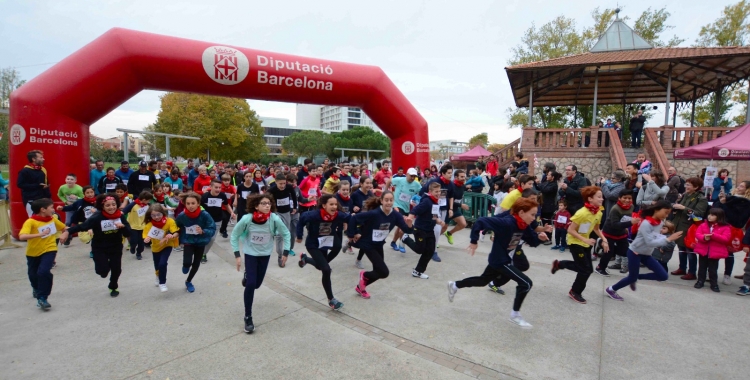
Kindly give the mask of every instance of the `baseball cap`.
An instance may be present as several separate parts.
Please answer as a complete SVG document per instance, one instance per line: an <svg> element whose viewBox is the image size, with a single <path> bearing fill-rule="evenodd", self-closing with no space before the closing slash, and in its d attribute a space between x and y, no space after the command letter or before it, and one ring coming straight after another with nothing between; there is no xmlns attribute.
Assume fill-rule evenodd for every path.
<svg viewBox="0 0 750 380"><path fill-rule="evenodd" d="M139 166L147 167L148 165L149 164L145 161L140 161L139 164Z"/></svg>
<svg viewBox="0 0 750 380"><path fill-rule="evenodd" d="M414 168L410 168L407 170L407 174L410 175L414 176L418 176L418 173L416 169Z"/></svg>

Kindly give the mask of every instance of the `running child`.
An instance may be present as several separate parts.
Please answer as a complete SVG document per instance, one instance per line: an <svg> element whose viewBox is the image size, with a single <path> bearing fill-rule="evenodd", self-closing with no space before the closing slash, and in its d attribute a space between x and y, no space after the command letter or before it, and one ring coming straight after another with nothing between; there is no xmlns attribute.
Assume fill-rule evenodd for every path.
<svg viewBox="0 0 750 380"><path fill-rule="evenodd" d="M251 196L247 201L247 213L235 226L230 240L236 259L236 267L238 271L242 268L242 260L240 254L239 242L242 238L245 267L245 272L243 284L245 288L244 297L245 315L244 320L246 333L252 333L255 329L252 318L252 309L255 290L260 287L265 276L266 272L274 246L274 236L282 235L284 243L284 258L288 257L291 235L279 216L273 213L276 209L273 197L267 194Z"/></svg>
<svg viewBox="0 0 750 380"><path fill-rule="evenodd" d="M625 188L620 191L617 203L611 207L607 214L607 220L605 221L602 233L606 237L609 248L609 252L605 252L602 256L599 263L595 269L595 273L607 277L611 276L607 270L609 262L613 256L626 257L629 245L629 230L632 226L636 226L640 223L641 219L632 217L633 209L633 191Z"/></svg>
<svg viewBox="0 0 750 380"><path fill-rule="evenodd" d="M97 195L96 204L97 212L81 224L71 227L68 232L73 233L91 230L93 234L91 245L95 267L95 272L103 278L110 274L109 284L110 296L115 297L119 296L118 281L122 271L123 238L129 237L132 233L129 222L119 207L119 199L111 193Z"/></svg>
<svg viewBox="0 0 750 380"><path fill-rule="evenodd" d="M616 291L629 285L632 291L636 291L636 282L641 279L646 280L666 281L668 277L667 273L663 268L651 255L654 248L660 247L677 240L682 236L682 232L676 232L668 237L661 234L662 223L670 215L672 208L671 203L665 200L661 200L641 211L641 215L644 219L640 224L637 236L630 245L627 253L629 270L627 276L605 290L607 295L614 300L625 301ZM649 268L653 273L639 274L641 263Z"/></svg>
<svg viewBox="0 0 750 380"><path fill-rule="evenodd" d="M243 181L237 186L236 195L237 195L234 200L233 203L234 208L237 215L237 220L239 220L243 217L246 212L246 201L251 194L258 194L260 193L259 189L252 180L253 176L251 172L246 172L243 176Z"/></svg>
<svg viewBox="0 0 750 380"><path fill-rule="evenodd" d="M338 202L340 210L346 213L352 212L353 207L354 203L351 197L351 186L349 181L343 181L339 183L337 193L336 191L335 197ZM351 254L353 254L353 250L351 244L350 246L347 241L345 245L347 251ZM346 223L341 227L346 231Z"/></svg>
<svg viewBox="0 0 750 380"><path fill-rule="evenodd" d="M79 224L83 222L97 212L96 205L96 197L94 188L89 185L82 187L84 196L71 204L64 206L59 206L55 209L58 211L72 212L72 216L70 219L70 225ZM72 239L73 234L69 234L68 240ZM90 258L93 258L93 252L90 252ZM62 245L65 247L69 247L69 240L67 245ZM79 234L79 239L84 237Z"/></svg>
<svg viewBox="0 0 750 380"><path fill-rule="evenodd" d="M468 225L463 215L464 210L469 210L469 206L463 203L463 195L466 190L465 180L466 182L466 174L464 170L460 169L454 171L454 178L453 183L454 183L453 214L448 220L453 220L457 224L449 231L445 231L445 235L450 245L454 243L453 234L463 229Z"/></svg>
<svg viewBox="0 0 750 380"><path fill-rule="evenodd" d="M429 185L429 192L422 197L420 203L408 213L408 219L413 222L414 239L407 236L402 241L417 253L421 255L416 266L411 273L413 277L424 279L430 278L425 272L427 266L435 251L436 239L435 240L434 230L437 224L442 227L445 222L440 219L440 212L439 199L441 188L440 183L434 182Z"/></svg>
<svg viewBox="0 0 750 380"><path fill-rule="evenodd" d="M191 293L195 291L192 281L200 266L201 260L205 255L206 247L212 240L216 232L216 225L214 220L208 212L201 210L201 196L194 192L182 193L182 202L185 206L184 212L178 215L175 221L177 225L180 229L179 234L179 241L183 246L183 265L182 270L183 274L188 274L185 284L187 291Z"/></svg>
<svg viewBox="0 0 750 380"><path fill-rule="evenodd" d="M305 226L308 232L305 244L309 256L304 253L300 255L299 265L301 269L307 264L311 264L322 272L322 284L332 310L338 310L344 305L334 297L331 282L331 269L329 264L339 253L342 247L342 239L343 227L350 215L339 211L339 205L336 197L330 194L323 194L319 201L319 209L303 213L296 228L296 241L301 244ZM339 184L348 186L348 182L344 181Z"/></svg>
<svg viewBox="0 0 750 380"><path fill-rule="evenodd" d="M60 186L57 193L58 197L66 206L70 206L78 200L84 198L83 190L81 186L76 184L77 178L74 173L68 173L65 179L65 184ZM65 225L70 226L73 222L73 218L76 210L72 211L66 211L65 216ZM64 247L68 247L73 236L69 236L64 242Z"/></svg>
<svg viewBox="0 0 750 380"><path fill-rule="evenodd" d="M365 201L375 196L372 190L373 186L373 182L372 178L363 175L360 179L360 185L358 190L351 195L353 207L352 215L361 212L365 212ZM365 269L361 259L364 257L364 252L361 248L355 261L355 266L359 269ZM350 246L359 248L357 244L350 240Z"/></svg>
<svg viewBox="0 0 750 380"><path fill-rule="evenodd" d="M340 183L341 169L335 166L331 171L330 176L326 180L323 186L322 191L324 193L331 194L335 194L336 192L337 185Z"/></svg>
<svg viewBox="0 0 750 380"><path fill-rule="evenodd" d="M59 240L66 241L69 234L66 230L66 226L55 217L55 208L51 199L43 198L31 202L31 207L33 215L24 222L18 236L20 241L28 241L26 248L27 273L32 289L32 295L37 301L37 307L45 311L51 308L48 299L51 293L53 282L53 276L51 272L57 253L57 243L55 238L57 231L63 231Z"/></svg>
<svg viewBox="0 0 750 380"><path fill-rule="evenodd" d="M211 183L209 192L204 192L201 197L201 206L212 218L215 224L224 226L225 230L222 236L227 236L224 211L225 205L228 205L228 200L225 194L221 190L222 185L221 181L215 179ZM214 243L216 238L216 229L210 241L206 246L200 263L207 263L207 255ZM231 210L227 220L234 217L234 214Z"/></svg>
<svg viewBox="0 0 750 380"><path fill-rule="evenodd" d="M222 221L220 229L221 236L224 238L228 238L227 230L227 226L231 219L233 214L235 211L233 209L234 199L236 195L236 189L234 185L232 185L232 177L228 174L223 174L221 177L221 192L224 193L227 199L227 203L222 205Z"/></svg>
<svg viewBox="0 0 750 380"><path fill-rule="evenodd" d="M395 200L394 209L403 215L408 216L411 209L411 198L419 193L422 187L417 179L418 171L414 168L409 168L405 176L399 177L395 177L390 181L393 188ZM405 248L401 239L404 234L399 228L394 234L393 240L390 245L392 249L405 253Z"/></svg>
<svg viewBox="0 0 750 380"><path fill-rule="evenodd" d="M115 169L112 167L108 167L106 170L106 175L101 178L97 184L98 190L100 194L109 193L113 193L118 185L122 183L122 181L119 177L115 176Z"/></svg>
<svg viewBox="0 0 750 380"><path fill-rule="evenodd" d="M145 225L143 232L143 239L145 243L152 242L151 247L153 258L156 278L155 285L159 287L161 292L167 292L166 278L168 265L168 260L174 247L176 247L179 239L179 229L173 219L169 218L166 210L162 205L157 204L150 206L149 211L144 219Z"/></svg>
<svg viewBox="0 0 750 380"><path fill-rule="evenodd" d="M137 261L142 259L142 254L145 248L145 244L143 240L143 231L145 227L144 219L148 212L149 204L153 199L153 196L148 190L143 190L135 201L123 209L123 213L126 214L129 225L134 232L130 234L130 254L136 254Z"/></svg>
<svg viewBox="0 0 750 380"><path fill-rule="evenodd" d="M275 214L279 216L287 229L291 231L291 216L297 212L296 208L292 207L296 202L296 193L292 187L287 185L286 176L280 173L275 179L276 186L270 187L267 193L271 195L275 202ZM276 249L278 257L277 262L280 267L285 267L285 261L282 257L285 250L288 251L288 254L294 256L293 248L294 246L294 241L291 241L286 249L284 247L284 241L280 235L275 238Z"/></svg>
<svg viewBox="0 0 750 380"><path fill-rule="evenodd" d="M567 239L566 240L567 231L571 223L571 216L567 209L567 202L563 199L558 202L558 211L553 216L553 222L555 229L555 243L551 249L563 252L568 248Z"/></svg>
<svg viewBox="0 0 750 380"><path fill-rule="evenodd" d="M118 198L119 198L120 202L120 208L121 210L125 208L128 204L132 202L132 198L131 200L129 193L128 195L127 185L123 183L120 183L115 189L115 193Z"/></svg>

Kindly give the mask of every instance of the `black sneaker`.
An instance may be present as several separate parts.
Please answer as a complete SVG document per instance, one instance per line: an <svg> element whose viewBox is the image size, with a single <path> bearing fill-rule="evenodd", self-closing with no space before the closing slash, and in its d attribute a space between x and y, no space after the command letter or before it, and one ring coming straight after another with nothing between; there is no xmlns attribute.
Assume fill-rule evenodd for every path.
<svg viewBox="0 0 750 380"><path fill-rule="evenodd" d="M718 285L711 285L710 288L713 292L718 292L716 293L720 292L720 289Z"/></svg>
<svg viewBox="0 0 750 380"><path fill-rule="evenodd" d="M600 275L605 277L609 277L610 275L606 269L601 269L598 267L593 271L596 273Z"/></svg>
<svg viewBox="0 0 750 380"><path fill-rule="evenodd" d="M202 263L207 263L207 258L205 253L202 257L201 262Z"/></svg>
<svg viewBox="0 0 750 380"><path fill-rule="evenodd" d="M223 232L222 231L221 236L226 239L227 237L228 239L228 234L227 232Z"/></svg>
<svg viewBox="0 0 750 380"><path fill-rule="evenodd" d="M559 270L559 260L554 260L552 264L551 273L554 274Z"/></svg>
<svg viewBox="0 0 750 380"><path fill-rule="evenodd" d="M623 269L622 268L621 264L613 264L608 267L608 269L617 270Z"/></svg>
<svg viewBox="0 0 750 380"><path fill-rule="evenodd" d="M39 297L38 298L38 293L37 289L33 288L32 287L32 292L33 298L38 299Z"/></svg>
<svg viewBox="0 0 750 380"><path fill-rule="evenodd" d="M137 254L136 257L137 260L142 260L142 256L141 254Z"/></svg>
<svg viewBox="0 0 750 380"><path fill-rule="evenodd" d="M245 327L244 326L244 331L249 334L253 333L253 332L255 328L253 322L252 317L247 317L247 315L244 319Z"/></svg>
<svg viewBox="0 0 750 380"><path fill-rule="evenodd" d="M300 259L298 263L298 264L300 268L304 268L304 267L306 264L306 259L305 261L306 255L307 254L303 253L300 255Z"/></svg>
<svg viewBox="0 0 750 380"><path fill-rule="evenodd" d="M111 290L110 294L111 298L112 296L113 298L118 296L119 295L119 291L116 289L112 290Z"/></svg>
<svg viewBox="0 0 750 380"><path fill-rule="evenodd" d="M575 301L581 304L586 304L587 302L581 295L570 290L569 293L569 297Z"/></svg>
<svg viewBox="0 0 750 380"><path fill-rule="evenodd" d="M334 310L339 310L342 306L343 308L343 303L334 298L330 300L329 301L329 307Z"/></svg>
<svg viewBox="0 0 750 380"><path fill-rule="evenodd" d="M49 310L51 307L46 298L47 297L39 297L38 300L37 307L45 311Z"/></svg>
<svg viewBox="0 0 750 380"><path fill-rule="evenodd" d="M704 281L699 281L701 280L697 281L695 285L694 284L694 288L699 289L704 287Z"/></svg>

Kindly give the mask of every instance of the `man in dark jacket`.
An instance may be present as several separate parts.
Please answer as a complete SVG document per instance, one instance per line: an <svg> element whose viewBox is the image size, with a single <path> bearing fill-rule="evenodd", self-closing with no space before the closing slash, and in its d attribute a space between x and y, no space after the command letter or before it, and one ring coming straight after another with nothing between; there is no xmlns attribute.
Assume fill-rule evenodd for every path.
<svg viewBox="0 0 750 380"><path fill-rule="evenodd" d="M21 189L22 200L26 208L27 213L30 218L33 213L30 206L33 201L44 198L52 198L47 177L47 173L45 168L43 168L44 161L43 152L39 150L32 150L27 153L27 157L29 164L25 166L19 171L16 186Z"/></svg>
<svg viewBox="0 0 750 380"><path fill-rule="evenodd" d="M641 148L641 137L646 119L642 110L638 110L635 116L631 118L629 126L631 134L632 148Z"/></svg>
<svg viewBox="0 0 750 380"><path fill-rule="evenodd" d="M587 186L587 182L583 174L578 172L576 165L567 165L565 168L565 177L564 182L561 186L559 192L560 198L565 198L568 204L568 211L573 215L584 205L584 201L579 190Z"/></svg>
<svg viewBox="0 0 750 380"><path fill-rule="evenodd" d="M153 187L157 185L157 181L153 172L148 167L148 163L145 161L140 161L139 166L139 170L133 173L130 178L127 185L129 194L140 194L143 190L147 190L153 193Z"/></svg>

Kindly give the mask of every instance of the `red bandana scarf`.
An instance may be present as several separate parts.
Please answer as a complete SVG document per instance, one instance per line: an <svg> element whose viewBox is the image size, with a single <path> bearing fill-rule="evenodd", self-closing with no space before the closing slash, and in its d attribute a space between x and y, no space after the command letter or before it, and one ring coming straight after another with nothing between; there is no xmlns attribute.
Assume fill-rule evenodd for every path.
<svg viewBox="0 0 750 380"><path fill-rule="evenodd" d="M201 212L202 211L200 207L197 207L195 211L191 211L188 209L186 207L184 212L187 217L191 219L195 219L198 218Z"/></svg>
<svg viewBox="0 0 750 380"><path fill-rule="evenodd" d="M253 211L252 221L257 224L262 224L268 221L270 217L270 212L268 213L264 213L257 211Z"/></svg>
<svg viewBox="0 0 750 380"><path fill-rule="evenodd" d="M129 195L127 191L125 192L124 192L123 196L120 197L121 203L125 201L125 199L127 199Z"/></svg>
<svg viewBox="0 0 750 380"><path fill-rule="evenodd" d="M110 174L109 176L107 173L106 178L111 181L115 179L115 178L114 174L110 176Z"/></svg>
<svg viewBox="0 0 750 380"><path fill-rule="evenodd" d="M335 211L333 215L329 214L325 209L321 208L320 211L321 218L326 222L332 222L336 217L338 213L338 211Z"/></svg>
<svg viewBox="0 0 750 380"><path fill-rule="evenodd" d="M51 216L47 217L43 217L35 214L31 216L31 219L42 222L48 222L52 220L54 218Z"/></svg>
<svg viewBox="0 0 750 380"><path fill-rule="evenodd" d="M345 197L341 194L340 193L338 194L341 200L347 202L351 199L350 198L349 196Z"/></svg>
<svg viewBox="0 0 750 380"><path fill-rule="evenodd" d="M155 227L161 229L165 226L167 219L168 218L164 216L160 221L157 221L153 219L151 220L151 224Z"/></svg>
<svg viewBox="0 0 750 380"><path fill-rule="evenodd" d="M162 192L162 194L158 195L155 194L154 196L157 202L159 203L163 203L164 201L165 196Z"/></svg>
<svg viewBox="0 0 750 380"><path fill-rule="evenodd" d="M590 211L593 215L597 215L595 214L600 211L600 206L594 206L587 202L584 205L584 207Z"/></svg>
<svg viewBox="0 0 750 380"><path fill-rule="evenodd" d="M454 184L459 187L462 187L464 184L464 182L458 180L454 180Z"/></svg>
<svg viewBox="0 0 750 380"><path fill-rule="evenodd" d="M141 200L141 199L137 199L136 198L135 203L142 208L144 207L148 207L148 203Z"/></svg>
<svg viewBox="0 0 750 380"><path fill-rule="evenodd" d="M335 181L339 180L339 176L335 175L336 174L331 174L330 178Z"/></svg>
<svg viewBox="0 0 750 380"><path fill-rule="evenodd" d="M110 214L103 210L102 209L102 214L105 218L110 219L120 219L122 215L122 214L121 210L117 209L115 213Z"/></svg>
<svg viewBox="0 0 750 380"><path fill-rule="evenodd" d="M83 200L85 202L92 204L92 205L95 204L96 200L96 197L84 197Z"/></svg>
<svg viewBox="0 0 750 380"><path fill-rule="evenodd" d="M653 226L659 225L661 222L662 221L652 218L654 217L648 216L645 219Z"/></svg>
<svg viewBox="0 0 750 380"><path fill-rule="evenodd" d="M517 225L520 230L525 230L528 226L528 224L518 215L514 215Z"/></svg>
<svg viewBox="0 0 750 380"><path fill-rule="evenodd" d="M632 207L632 203L628 205L627 206L622 203L618 200L617 204L620 208L624 210L628 210Z"/></svg>
<svg viewBox="0 0 750 380"><path fill-rule="evenodd" d="M434 195L428 194L429 197L435 205L436 204L438 203L438 198L433 196Z"/></svg>
<svg viewBox="0 0 750 380"><path fill-rule="evenodd" d="M450 183L450 180L445 178L442 176L439 177L442 182L447 185L448 184Z"/></svg>

